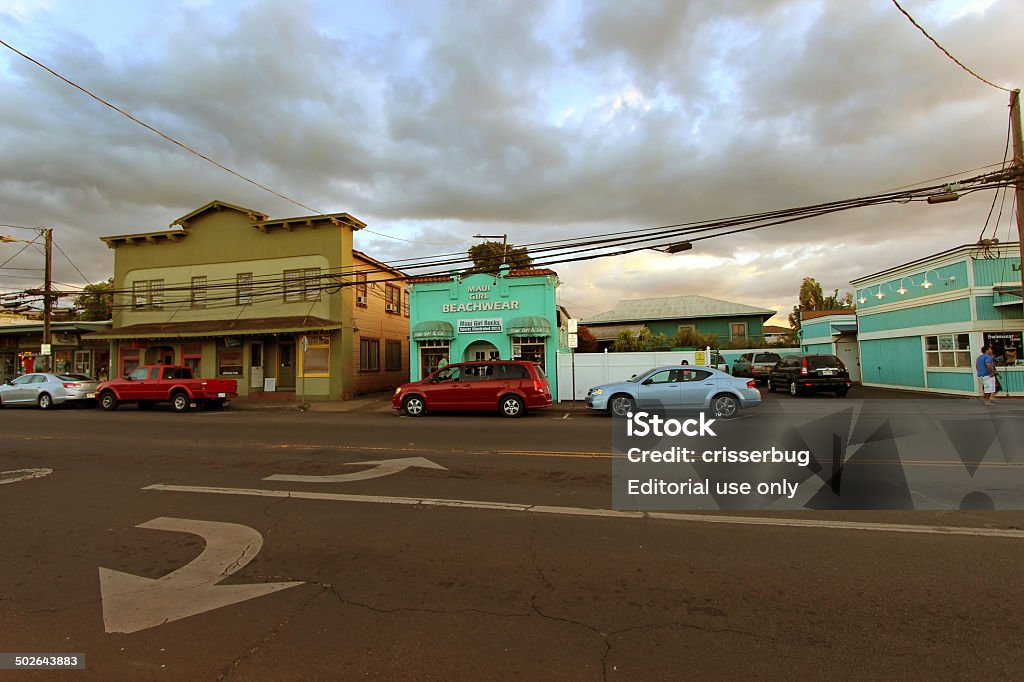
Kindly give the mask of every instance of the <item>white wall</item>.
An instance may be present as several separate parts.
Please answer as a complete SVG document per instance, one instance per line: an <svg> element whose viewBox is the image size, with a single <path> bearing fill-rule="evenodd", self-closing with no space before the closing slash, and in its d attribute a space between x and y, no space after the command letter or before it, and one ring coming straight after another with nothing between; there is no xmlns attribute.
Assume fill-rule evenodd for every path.
<svg viewBox="0 0 1024 682"><path fill-rule="evenodd" d="M573 400L573 362L575 362L575 394L577 400L584 400L589 388L603 384L627 380L633 374L658 366L667 365L679 365L684 358L691 365L695 364L695 351L681 351L677 352L621 352L598 353L560 353L557 358L558 384L558 401Z"/></svg>
<svg viewBox="0 0 1024 682"><path fill-rule="evenodd" d="M588 389L595 386L627 380L633 374L659 366L679 365L684 358L691 365L695 365L696 351L662 351L658 352L627 352L575 353L558 353L557 368L558 375L556 401L573 401L573 361L575 357L575 396L577 400L585 399ZM720 351L725 358L731 371L732 362L744 352L774 352L786 355L800 352L799 348L773 348L733 349Z"/></svg>

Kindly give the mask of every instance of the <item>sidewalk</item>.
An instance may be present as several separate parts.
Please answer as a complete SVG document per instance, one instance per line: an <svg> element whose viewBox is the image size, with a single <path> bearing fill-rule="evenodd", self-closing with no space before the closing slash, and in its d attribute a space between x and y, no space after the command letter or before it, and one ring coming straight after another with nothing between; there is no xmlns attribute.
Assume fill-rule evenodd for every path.
<svg viewBox="0 0 1024 682"><path fill-rule="evenodd" d="M317 412L373 412L388 413L394 411L391 404L392 390L384 393L370 394L347 400L320 400L307 402L308 411ZM300 401L244 399L230 401L228 408L237 411L300 411ZM550 410L561 412L574 411L572 401L554 403ZM587 411L586 405L582 399L575 402L575 411Z"/></svg>

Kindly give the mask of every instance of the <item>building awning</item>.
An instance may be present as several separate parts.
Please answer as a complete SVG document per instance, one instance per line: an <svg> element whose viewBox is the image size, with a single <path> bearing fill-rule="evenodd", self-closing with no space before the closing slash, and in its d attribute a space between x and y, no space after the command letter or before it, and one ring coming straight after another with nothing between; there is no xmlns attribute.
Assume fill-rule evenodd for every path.
<svg viewBox="0 0 1024 682"><path fill-rule="evenodd" d="M313 332L341 329L343 323L310 316L283 317L218 320L205 320L185 322L140 324L123 326L83 335L86 339L165 339L272 334Z"/></svg>
<svg viewBox="0 0 1024 682"><path fill-rule="evenodd" d="M523 316L513 318L509 320L506 328L506 333L510 336L551 336L551 326L549 320L540 316Z"/></svg>
<svg viewBox="0 0 1024 682"><path fill-rule="evenodd" d="M628 330L634 337L638 334L645 328L645 324L626 324L624 325L611 325L593 326L587 325L587 327L596 340L606 341L618 339L621 333Z"/></svg>
<svg viewBox="0 0 1024 682"><path fill-rule="evenodd" d="M413 328L411 334L413 340L451 340L455 338L454 328L449 322L443 321L424 321L416 324Z"/></svg>
<svg viewBox="0 0 1024 682"><path fill-rule="evenodd" d="M1008 306L1019 306L1022 302L1022 286L1020 282L1014 283L996 283L993 287L993 307Z"/></svg>
<svg viewBox="0 0 1024 682"><path fill-rule="evenodd" d="M832 323L831 327L832 329L832 335L847 335L856 334L857 330L857 323Z"/></svg>

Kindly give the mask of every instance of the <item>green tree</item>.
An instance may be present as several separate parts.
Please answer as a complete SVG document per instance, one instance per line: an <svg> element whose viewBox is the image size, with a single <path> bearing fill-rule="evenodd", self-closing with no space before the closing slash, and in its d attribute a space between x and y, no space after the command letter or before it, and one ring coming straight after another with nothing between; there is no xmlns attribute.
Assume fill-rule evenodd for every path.
<svg viewBox="0 0 1024 682"><path fill-rule="evenodd" d="M528 253L527 247L516 248L511 244L494 241L485 241L470 247L467 252L474 265L469 271L474 272L483 272L495 274L502 264L508 264L512 270L528 268L532 263L532 258Z"/></svg>
<svg viewBox="0 0 1024 682"><path fill-rule="evenodd" d="M113 276L105 282L86 285L83 289L83 293L75 297L72 308L74 319L95 321L108 320L112 318L113 296L112 292L113 286Z"/></svg>
<svg viewBox="0 0 1024 682"><path fill-rule="evenodd" d="M824 296L821 286L813 277L805 277L801 284L798 295L798 303L788 317L791 327L795 330L800 330L800 319L802 311L853 309L853 296L849 293L840 296L838 288L828 297Z"/></svg>

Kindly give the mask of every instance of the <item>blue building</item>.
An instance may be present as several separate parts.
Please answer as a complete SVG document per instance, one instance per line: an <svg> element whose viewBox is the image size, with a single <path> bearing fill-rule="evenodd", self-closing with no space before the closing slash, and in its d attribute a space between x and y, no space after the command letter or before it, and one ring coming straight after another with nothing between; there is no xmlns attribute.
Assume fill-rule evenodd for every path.
<svg viewBox="0 0 1024 682"><path fill-rule="evenodd" d="M917 390L963 395L977 395L980 390L973 364L983 345L993 345L1003 388L1012 396L1024 396L1024 357L1021 352L1024 323L1019 245L1007 244L962 246L851 281L856 290L856 323L863 385Z"/></svg>

